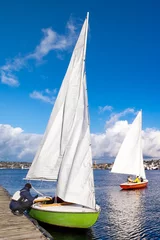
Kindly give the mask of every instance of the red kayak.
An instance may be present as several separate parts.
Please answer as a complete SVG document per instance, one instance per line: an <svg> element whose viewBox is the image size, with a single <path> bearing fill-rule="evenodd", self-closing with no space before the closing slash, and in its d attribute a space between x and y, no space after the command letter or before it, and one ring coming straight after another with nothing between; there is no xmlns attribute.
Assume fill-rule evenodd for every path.
<svg viewBox="0 0 160 240"><path fill-rule="evenodd" d="M126 182L121 184L120 185L121 188L127 190L134 189L138 189L147 187L148 181L149 180L144 180L143 182L135 183L130 182Z"/></svg>

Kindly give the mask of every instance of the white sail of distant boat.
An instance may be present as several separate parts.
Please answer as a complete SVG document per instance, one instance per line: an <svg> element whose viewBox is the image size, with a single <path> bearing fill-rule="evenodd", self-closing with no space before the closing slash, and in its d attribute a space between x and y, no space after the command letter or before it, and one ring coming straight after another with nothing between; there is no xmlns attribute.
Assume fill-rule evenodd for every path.
<svg viewBox="0 0 160 240"><path fill-rule="evenodd" d="M74 50L65 76L53 109L40 147L28 172L26 179L39 180L48 180L50 181L57 180L57 186L56 195L65 202L73 203L70 205L62 205L58 211L54 203L50 210L46 205L44 210L42 206L38 208L36 204L34 204L30 212L33 217L41 221L61 226L78 227L88 227L94 224L98 217L100 208L96 205L92 164L92 157L90 137L90 131L88 111L88 105L85 68L85 61L89 13L87 17L84 23L78 40ZM55 211L68 212L68 218L64 223L60 216L57 220L54 215ZM77 225L70 219L74 212L74 211L83 214L79 217L77 216ZM49 213L44 215L46 208ZM50 214L52 214L52 220L50 220ZM84 216L86 219L86 223L84 223ZM41 216L43 211L43 219Z"/></svg>
<svg viewBox="0 0 160 240"><path fill-rule="evenodd" d="M142 143L142 138L141 134L142 128L142 111L139 111L128 132L121 146L117 155L111 171L113 173L117 173L133 175L139 176L143 178L144 179L146 179L143 162Z"/></svg>

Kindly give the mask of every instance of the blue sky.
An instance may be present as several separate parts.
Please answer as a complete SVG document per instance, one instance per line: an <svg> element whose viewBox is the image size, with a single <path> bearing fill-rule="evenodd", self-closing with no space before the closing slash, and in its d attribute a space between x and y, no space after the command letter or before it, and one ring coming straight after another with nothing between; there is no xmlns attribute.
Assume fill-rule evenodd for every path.
<svg viewBox="0 0 160 240"><path fill-rule="evenodd" d="M160 106L159 102L160 78L160 34L159 30L160 20L160 5L159 1L121 1L117 0L109 1L82 1L78 2L74 1L29 0L17 1L6 0L1 3L0 8L0 27L1 31L0 44L1 48L0 55L0 124L4 126L9 125L11 129L22 129L24 134L35 134L40 135L44 132L53 104L67 68L76 39L79 33L87 12L90 12L86 67L87 71L87 79L91 128L91 133L95 135L105 134L107 123L113 116L117 116L116 120L127 120L129 125L132 121L137 111L143 109L143 130L150 128L159 133L160 125ZM61 44L65 38L65 44ZM56 41L53 39L56 35Z"/></svg>

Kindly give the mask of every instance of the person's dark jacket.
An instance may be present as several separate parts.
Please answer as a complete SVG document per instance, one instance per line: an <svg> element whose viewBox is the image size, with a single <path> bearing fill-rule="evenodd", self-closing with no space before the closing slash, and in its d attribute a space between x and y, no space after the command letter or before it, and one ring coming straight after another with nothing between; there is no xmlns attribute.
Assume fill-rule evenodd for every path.
<svg viewBox="0 0 160 240"><path fill-rule="evenodd" d="M18 210L19 212L23 212L28 209L30 208L33 203L33 200L39 195L34 196L36 197L32 197L31 193L30 195L30 188L25 187L21 189L20 192L20 196L19 200L16 201L12 199L10 203L10 206L9 206L12 211L14 211Z"/></svg>
<svg viewBox="0 0 160 240"><path fill-rule="evenodd" d="M25 187L20 190L20 194L21 198L20 201L24 202L28 202L27 201L31 203L32 204L34 199L38 196L34 197L33 198L31 194L30 193L30 189L29 189L26 187Z"/></svg>

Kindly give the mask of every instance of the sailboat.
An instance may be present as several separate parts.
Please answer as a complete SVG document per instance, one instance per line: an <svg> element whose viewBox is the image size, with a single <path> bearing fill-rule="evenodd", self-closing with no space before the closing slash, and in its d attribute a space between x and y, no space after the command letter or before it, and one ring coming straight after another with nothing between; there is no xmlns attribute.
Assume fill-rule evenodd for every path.
<svg viewBox="0 0 160 240"><path fill-rule="evenodd" d="M141 135L142 127L142 111L139 111L128 132L123 142L117 155L111 171L113 173L118 173L122 174L135 175L140 177L144 180L142 181L137 183L131 182L126 182L119 185L123 189L137 189L146 187L148 183L148 181L146 178L143 162L142 145L142 139Z"/></svg>
<svg viewBox="0 0 160 240"><path fill-rule="evenodd" d="M36 199L29 212L30 216L42 222L62 227L79 228L89 228L97 221L100 211L100 206L97 205L95 201L95 193L93 173L89 118L86 81L85 62L88 27L89 12L82 27L81 31L73 52L70 62L55 103L45 132L41 143L26 177L29 180L57 181L57 186L55 195L55 199L59 198L64 201L61 203L56 202L48 203L48 197L40 197Z"/></svg>

